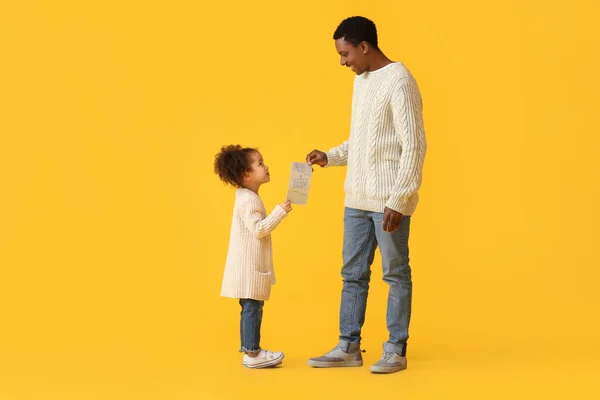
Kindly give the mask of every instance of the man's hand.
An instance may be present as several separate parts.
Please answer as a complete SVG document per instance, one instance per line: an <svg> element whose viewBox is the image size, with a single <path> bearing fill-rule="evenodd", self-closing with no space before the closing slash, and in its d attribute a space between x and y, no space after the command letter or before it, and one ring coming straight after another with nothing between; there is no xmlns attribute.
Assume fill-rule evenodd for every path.
<svg viewBox="0 0 600 400"><path fill-rule="evenodd" d="M385 206L383 221L383 230L392 233L399 229L401 221L404 215L400 213Z"/></svg>
<svg viewBox="0 0 600 400"><path fill-rule="evenodd" d="M306 160L307 164L311 166L315 164L320 166L323 167L327 165L328 161L326 153L323 152L318 150L313 150L312 152L307 155Z"/></svg>

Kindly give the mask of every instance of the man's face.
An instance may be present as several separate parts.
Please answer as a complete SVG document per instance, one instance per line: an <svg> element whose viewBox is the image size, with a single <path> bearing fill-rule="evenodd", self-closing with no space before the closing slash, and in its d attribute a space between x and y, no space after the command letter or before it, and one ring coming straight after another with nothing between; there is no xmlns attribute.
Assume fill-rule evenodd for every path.
<svg viewBox="0 0 600 400"><path fill-rule="evenodd" d="M358 75L360 75L367 70L366 59L366 52L368 48L367 44L363 42L356 46L351 43L346 41L342 38L335 40L335 44L336 50L340 56L340 64L343 66L349 67L352 71Z"/></svg>

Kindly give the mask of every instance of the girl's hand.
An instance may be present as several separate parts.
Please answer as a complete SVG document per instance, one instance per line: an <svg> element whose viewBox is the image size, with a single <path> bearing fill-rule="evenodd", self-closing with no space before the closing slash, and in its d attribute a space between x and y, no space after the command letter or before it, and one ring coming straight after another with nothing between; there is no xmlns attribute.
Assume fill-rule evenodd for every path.
<svg viewBox="0 0 600 400"><path fill-rule="evenodd" d="M286 202L280 204L281 207L288 213L292 211L291 202L288 200L284 201Z"/></svg>

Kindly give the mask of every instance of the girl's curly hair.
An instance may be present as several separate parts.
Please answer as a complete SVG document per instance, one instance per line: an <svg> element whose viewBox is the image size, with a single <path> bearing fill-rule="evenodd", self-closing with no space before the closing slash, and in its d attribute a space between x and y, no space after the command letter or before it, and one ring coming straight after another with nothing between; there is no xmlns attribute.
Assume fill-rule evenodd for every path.
<svg viewBox="0 0 600 400"><path fill-rule="evenodd" d="M220 152L215 155L214 166L214 171L224 183L237 187L242 187L244 173L251 172L251 155L258 150L251 148L244 148L239 145L229 145L222 147Z"/></svg>

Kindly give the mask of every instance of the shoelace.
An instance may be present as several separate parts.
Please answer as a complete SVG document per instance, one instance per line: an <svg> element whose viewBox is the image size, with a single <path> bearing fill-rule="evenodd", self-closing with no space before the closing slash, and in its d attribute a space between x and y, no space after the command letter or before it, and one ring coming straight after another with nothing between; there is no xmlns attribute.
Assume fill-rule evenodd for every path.
<svg viewBox="0 0 600 400"><path fill-rule="evenodd" d="M394 353L384 352L382 358L383 361L388 362L394 355Z"/></svg>
<svg viewBox="0 0 600 400"><path fill-rule="evenodd" d="M337 347L335 347L326 354L329 354L337 350L342 351L344 351L339 348L339 347L335 346ZM364 353L366 353L366 350L362 349L359 349L359 352ZM353 352L352 354L354 354Z"/></svg>

